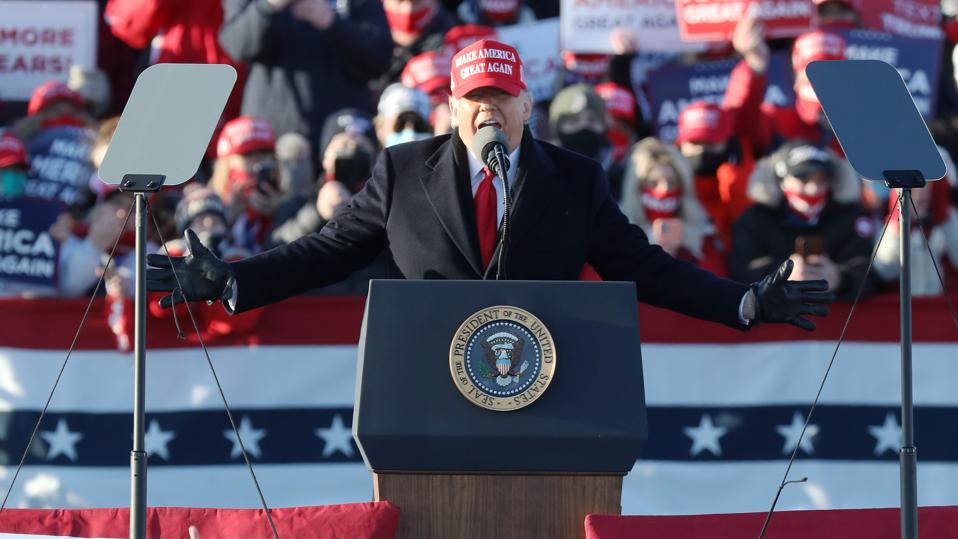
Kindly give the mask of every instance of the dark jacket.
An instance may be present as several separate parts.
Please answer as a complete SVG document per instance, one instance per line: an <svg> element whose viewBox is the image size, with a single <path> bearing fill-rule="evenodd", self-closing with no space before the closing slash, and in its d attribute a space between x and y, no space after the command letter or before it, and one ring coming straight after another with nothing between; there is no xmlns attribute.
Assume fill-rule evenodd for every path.
<svg viewBox="0 0 958 539"><path fill-rule="evenodd" d="M348 106L373 113L374 103L366 84L388 69L392 43L380 0L347 0L337 3L343 10L338 9L332 26L322 32L308 22L294 18L288 10L277 11L265 0L224 0L224 21L219 33L221 44L233 59L251 64L243 98L242 113L267 118L278 135L288 132L299 132L311 140L314 149L318 147L323 122L329 113Z"/></svg>
<svg viewBox="0 0 958 539"><path fill-rule="evenodd" d="M321 230L293 243L232 264L236 280L237 312L258 307L340 279L369 262L386 247L402 277L410 279L480 279L496 275L496 253L488 267L482 268L465 147L457 135L447 135L385 149L364 189ZM599 164L589 159L532 138L527 130L522 142L516 182L510 247L503 271L507 278L521 280L576 280L587 262L606 280L635 282L640 301L741 328L737 312L747 287L717 277L689 263L672 258L659 247L650 244L641 229L629 223L609 194L608 184Z"/></svg>
<svg viewBox="0 0 958 539"><path fill-rule="evenodd" d="M812 226L805 225L792 215L782 194L778 179L770 169L773 156L757 162L749 182L749 195L755 202L733 223L731 248L728 259L729 277L744 283L756 282L775 269L795 252L795 241L799 236L819 237L823 240L825 253L839 268L842 278L841 287L835 291L838 299L852 299L863 281L873 245L875 227L872 219L860 204L861 181L847 162L833 155L837 168L836 178L832 184L830 200L824 208L817 222Z"/></svg>

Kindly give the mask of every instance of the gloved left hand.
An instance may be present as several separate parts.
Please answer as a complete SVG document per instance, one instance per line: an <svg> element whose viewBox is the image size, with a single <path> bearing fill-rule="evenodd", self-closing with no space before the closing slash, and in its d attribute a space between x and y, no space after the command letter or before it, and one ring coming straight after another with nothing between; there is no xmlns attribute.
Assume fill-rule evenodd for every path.
<svg viewBox="0 0 958 539"><path fill-rule="evenodd" d="M792 260L786 260L776 271L768 275L762 281L751 284L751 292L754 296L755 304L753 321L756 325L763 322L782 323L789 323L807 331L815 330L815 324L802 315L825 316L828 312L827 304L834 301L834 294L828 291L829 287L826 280L788 281L794 265Z"/></svg>
<svg viewBox="0 0 958 539"><path fill-rule="evenodd" d="M222 299L230 281L231 273L229 264L220 259L202 243L191 229L186 230L186 241L190 254L184 257L169 257L164 254L150 254L147 258L148 268L146 274L146 286L148 290L173 292L170 296L165 296L160 299L160 307L167 308L186 301L215 300Z"/></svg>

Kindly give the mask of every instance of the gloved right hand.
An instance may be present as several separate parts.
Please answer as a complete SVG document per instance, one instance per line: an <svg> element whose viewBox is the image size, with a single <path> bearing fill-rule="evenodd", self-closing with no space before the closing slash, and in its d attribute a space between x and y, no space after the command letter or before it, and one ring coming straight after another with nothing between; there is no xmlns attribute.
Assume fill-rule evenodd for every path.
<svg viewBox="0 0 958 539"><path fill-rule="evenodd" d="M171 295L160 298L160 307L167 308L186 301L210 301L222 299L230 282L231 272L229 265L204 246L192 230L188 229L185 235L190 254L186 256L170 257L165 254L148 254L147 259L146 286L149 291L171 292Z"/></svg>

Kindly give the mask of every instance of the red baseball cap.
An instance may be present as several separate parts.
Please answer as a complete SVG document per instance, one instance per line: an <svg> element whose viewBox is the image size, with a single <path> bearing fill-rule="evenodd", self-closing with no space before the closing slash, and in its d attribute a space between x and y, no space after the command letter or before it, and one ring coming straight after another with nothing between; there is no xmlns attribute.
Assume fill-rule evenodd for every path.
<svg viewBox="0 0 958 539"><path fill-rule="evenodd" d="M0 136L0 168L5 168L15 166L21 166L26 168L28 165L25 146L21 140L12 134L6 133Z"/></svg>
<svg viewBox="0 0 958 539"><path fill-rule="evenodd" d="M478 41L456 53L452 60L451 79L452 95L458 99L475 89L483 87L497 87L513 96L518 96L521 90L526 88L522 74L522 64L516 49L504 43L488 39Z"/></svg>
<svg viewBox="0 0 958 539"><path fill-rule="evenodd" d="M217 158L235 154L245 154L260 150L273 150L275 146L275 135L273 129L268 121L262 118L250 116L240 116L224 125L217 142Z"/></svg>
<svg viewBox="0 0 958 539"><path fill-rule="evenodd" d="M401 82L404 86L417 88L430 95L440 91L448 95L450 83L451 59L449 55L434 51L427 51L410 59L403 70L401 76Z"/></svg>
<svg viewBox="0 0 958 539"><path fill-rule="evenodd" d="M83 100L81 95L68 87L67 85L59 81L48 81L37 87L33 92L28 103L28 115L32 116L54 103L64 101L68 102L78 107L83 107Z"/></svg>
<svg viewBox="0 0 958 539"><path fill-rule="evenodd" d="M562 51L562 56L564 67L569 71L576 74L585 79L594 81L601 80L609 71L611 63L611 56L607 54L577 53L568 50Z"/></svg>
<svg viewBox="0 0 958 539"><path fill-rule="evenodd" d="M489 26L473 24L463 24L452 27L448 30L444 36L444 47L450 50L450 55L455 52L463 49L477 41L484 39L497 39L498 35L496 29Z"/></svg>
<svg viewBox="0 0 958 539"><path fill-rule="evenodd" d="M726 141L731 134L727 115L718 105L704 101L696 101L685 107L680 114L678 120L678 136L675 143L689 142L711 144L718 144Z"/></svg>
<svg viewBox="0 0 958 539"><path fill-rule="evenodd" d="M813 61L822 60L840 60L845 59L846 42L839 34L823 31L812 31L799 36L794 43L792 51L792 69L797 73L805 69L807 65Z"/></svg>
<svg viewBox="0 0 958 539"><path fill-rule="evenodd" d="M635 121L636 111L636 105L633 95L624 87L613 82L606 82L595 85L593 89L605 102L607 110L612 117L621 119L631 123Z"/></svg>

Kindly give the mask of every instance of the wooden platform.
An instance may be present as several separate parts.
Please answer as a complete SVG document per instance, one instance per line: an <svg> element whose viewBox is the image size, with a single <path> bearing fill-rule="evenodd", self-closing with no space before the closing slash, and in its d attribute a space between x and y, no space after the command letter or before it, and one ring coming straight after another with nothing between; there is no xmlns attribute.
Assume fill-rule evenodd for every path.
<svg viewBox="0 0 958 539"><path fill-rule="evenodd" d="M375 501L391 501L400 508L400 524L396 539L575 539L584 538L584 518L588 513L621 514L620 500L623 475L449 475L398 473L374 473Z"/></svg>

